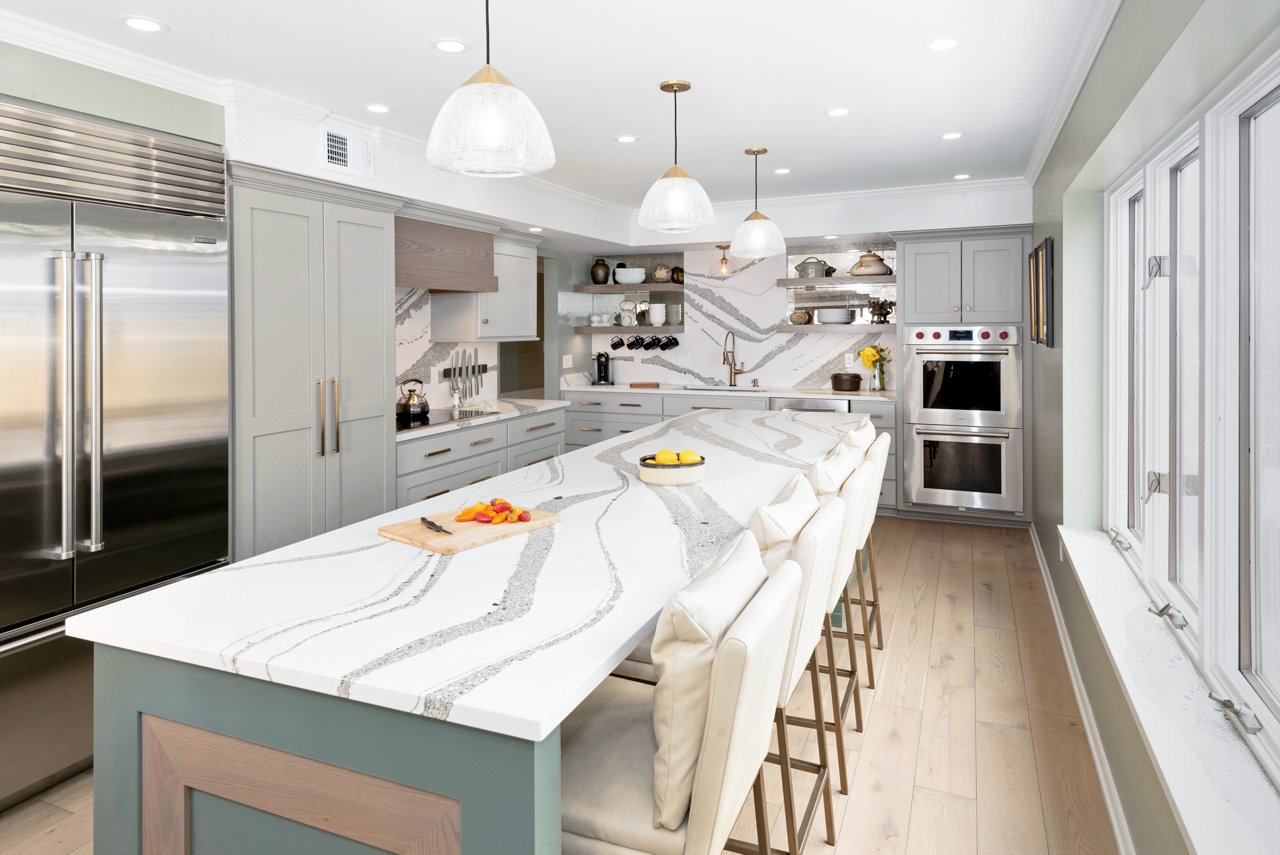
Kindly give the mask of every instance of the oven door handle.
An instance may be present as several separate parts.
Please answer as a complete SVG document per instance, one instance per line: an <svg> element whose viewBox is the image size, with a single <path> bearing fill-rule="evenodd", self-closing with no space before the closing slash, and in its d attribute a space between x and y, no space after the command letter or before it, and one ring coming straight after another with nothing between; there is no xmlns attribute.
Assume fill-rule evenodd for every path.
<svg viewBox="0 0 1280 855"><path fill-rule="evenodd" d="M967 350L957 349L927 349L916 347L914 351L916 355L930 355L975 356L1007 356L1010 352L1008 348L994 349L982 349L976 348Z"/></svg>
<svg viewBox="0 0 1280 855"><path fill-rule="evenodd" d="M1006 432L958 432L931 430L916 428L914 433L918 436L937 436L959 438L974 437L979 438L1002 439L1006 440L1010 438L1010 433Z"/></svg>

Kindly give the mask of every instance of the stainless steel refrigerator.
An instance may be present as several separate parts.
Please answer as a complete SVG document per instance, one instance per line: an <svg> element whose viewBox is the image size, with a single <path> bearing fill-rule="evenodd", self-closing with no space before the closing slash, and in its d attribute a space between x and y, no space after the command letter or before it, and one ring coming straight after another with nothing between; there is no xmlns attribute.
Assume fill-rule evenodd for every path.
<svg viewBox="0 0 1280 855"><path fill-rule="evenodd" d="M59 636L61 621L68 613L226 560L228 553L228 326L227 227L223 219L18 192L0 192L0 731L7 734L0 752L0 806L72 766L86 739L88 651ZM133 155L133 165L114 167L109 144L78 159L92 161L78 172L54 139L38 137L47 124L19 129L29 137L27 150L12 158L6 132L12 128L0 110L0 184L55 192L113 200L112 170L132 170L140 187L147 182L145 157ZM111 132L95 139L77 128L78 142L112 141ZM16 178L7 173L16 165L30 167Z"/></svg>

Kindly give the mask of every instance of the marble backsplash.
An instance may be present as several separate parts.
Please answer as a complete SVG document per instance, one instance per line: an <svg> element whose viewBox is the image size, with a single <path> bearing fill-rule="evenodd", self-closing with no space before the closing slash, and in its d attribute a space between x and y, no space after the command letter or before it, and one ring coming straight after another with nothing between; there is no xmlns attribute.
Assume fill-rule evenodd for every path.
<svg viewBox="0 0 1280 855"><path fill-rule="evenodd" d="M727 385L727 367L721 364L725 332L732 331L737 339L737 360L747 366L739 384L748 385L756 378L762 386L829 387L831 373L844 370L844 355L869 345L882 344L892 357L886 366L887 388L896 389L897 347L894 328L868 333L778 333L774 328L786 317L786 289L776 286L776 280L789 275L785 255L754 262L732 259L735 271L729 279L721 281L707 275L719 257L719 250L686 252L684 256L685 280L684 333L677 335L681 347L668 351L612 351L609 347L611 336L592 335L592 352L607 351L614 357L614 382L651 381L684 384ZM864 377L863 389L870 388L870 373L858 362L853 370ZM572 309L588 308L583 300Z"/></svg>
<svg viewBox="0 0 1280 855"><path fill-rule="evenodd" d="M436 382L439 370L450 367L454 352L478 350L480 359L489 365L489 373L481 377L481 388L476 398L496 398L498 394L498 347L495 342L457 343L431 342L430 327L430 293L424 289L397 289L395 309L396 315L396 362L397 384L411 378L424 380L428 403L434 407L445 407L451 403L451 394L448 382Z"/></svg>

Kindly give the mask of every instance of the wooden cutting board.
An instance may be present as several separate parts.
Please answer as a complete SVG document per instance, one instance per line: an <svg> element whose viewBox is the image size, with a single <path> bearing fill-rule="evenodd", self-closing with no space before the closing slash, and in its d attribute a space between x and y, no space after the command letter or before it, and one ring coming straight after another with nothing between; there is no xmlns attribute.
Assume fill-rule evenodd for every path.
<svg viewBox="0 0 1280 855"><path fill-rule="evenodd" d="M531 520L527 522L494 524L471 522L454 522L458 510L427 515L427 518L452 532L448 535L430 530L417 518L381 527L377 532L382 537L440 554L451 555L487 544L557 524L560 519L558 514L530 508Z"/></svg>

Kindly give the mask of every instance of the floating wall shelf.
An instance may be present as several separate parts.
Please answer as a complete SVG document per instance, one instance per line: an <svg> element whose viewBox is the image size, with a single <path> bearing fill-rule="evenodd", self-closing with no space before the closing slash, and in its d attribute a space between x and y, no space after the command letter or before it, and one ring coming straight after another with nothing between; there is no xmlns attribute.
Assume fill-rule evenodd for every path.
<svg viewBox="0 0 1280 855"><path fill-rule="evenodd" d="M785 278L776 280L776 285L780 287L811 286L823 285L832 286L873 285L896 284L896 274L885 275L813 277L805 278Z"/></svg>
<svg viewBox="0 0 1280 855"><path fill-rule="evenodd" d="M607 335L622 334L659 335L684 333L684 325L666 326L591 326L574 326L574 334L603 334Z"/></svg>
<svg viewBox="0 0 1280 855"><path fill-rule="evenodd" d="M574 292L596 294L615 294L620 295L643 292L648 293L683 293L685 289L684 284L670 283L642 283L638 285L620 285L610 284L600 285L590 284L573 286Z"/></svg>
<svg viewBox="0 0 1280 855"><path fill-rule="evenodd" d="M894 332L898 326L893 323L887 324L810 324L806 325L780 324L775 328L778 333L834 333L838 334L882 332Z"/></svg>

